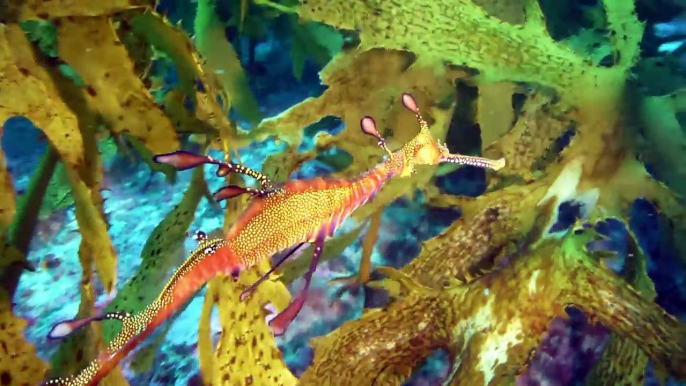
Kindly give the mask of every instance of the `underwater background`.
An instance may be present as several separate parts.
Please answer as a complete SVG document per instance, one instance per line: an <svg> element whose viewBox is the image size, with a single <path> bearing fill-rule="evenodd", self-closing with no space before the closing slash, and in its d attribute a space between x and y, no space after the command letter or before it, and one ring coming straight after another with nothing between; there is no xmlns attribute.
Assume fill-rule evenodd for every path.
<svg viewBox="0 0 686 386"><path fill-rule="evenodd" d="M399 148L420 129L398 100L403 91L413 93L432 127L452 152L506 159L507 166L497 173L470 166L425 168L406 180L396 180L344 224L324 248L330 255L318 267L305 306L284 336L258 342L281 350L289 374L277 382L258 377L260 364L231 363L214 350L233 327L220 307L207 315L206 288L123 362L103 384L170 385L244 384L300 384L367 385L515 384L520 385L686 385L686 128L686 15L686 2L677 0L442 0L430 1L246 0L72 1L0 1L0 113L2 149L0 156L0 268L3 292L0 309L0 385L39 384L43 379L79 373L118 329L116 320L97 323L62 341L45 338L55 323L113 308L137 312L154 299L172 273L196 247L194 231L219 235L245 207L246 199L215 203L210 196L228 182L207 167L201 175L152 164L152 155L182 148L224 159L225 155L278 181L319 176L352 177L378 164L384 155L374 140L360 134L359 119L373 115L392 149ZM447 320L446 336L419 338L422 349L398 348L396 357L375 352L393 352L420 311ZM499 279L529 259L559 259L578 259L617 293L609 295L567 263L542 263L534 275ZM371 272L371 281L344 287L341 279L367 271L366 258L372 267L392 266L410 276L383 280L383 273ZM529 293L562 293L564 308L545 296L497 298L498 280L504 280L506 293L534 287ZM281 277L293 295L303 288L296 264ZM468 288L460 301L422 302L430 296L443 297L453 286ZM377 312L389 314L383 337L365 324ZM540 318L508 336L511 320ZM257 380L221 378L220 373L252 373ZM372 358L389 362L370 371L359 364ZM594 233L582 246L572 240L584 231ZM199 344L199 330L210 335L214 346ZM231 182L253 187L251 180L231 176ZM325 336L316 346L324 355L317 357L310 339ZM479 315L486 303L494 310ZM640 291L643 303L632 303Z"/></svg>

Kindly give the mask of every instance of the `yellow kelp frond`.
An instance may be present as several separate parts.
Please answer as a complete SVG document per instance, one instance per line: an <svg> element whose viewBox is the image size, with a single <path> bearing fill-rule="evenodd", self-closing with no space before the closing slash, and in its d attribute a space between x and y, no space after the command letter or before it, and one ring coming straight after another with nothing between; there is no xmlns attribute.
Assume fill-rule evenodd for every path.
<svg viewBox="0 0 686 386"><path fill-rule="evenodd" d="M214 77L228 95L229 100L224 103L231 106L247 120L253 124L257 124L263 118L257 103L249 87L248 81L237 55L231 43L226 39L225 30L214 10L214 2L210 0L198 0L198 7L195 20L195 42L197 50L202 56L209 76Z"/></svg>
<svg viewBox="0 0 686 386"><path fill-rule="evenodd" d="M683 152L686 147L686 135L677 116L686 110L686 88L668 95L660 96L644 96L640 102L640 118L644 128L643 132L648 143L641 150L642 155L646 161L656 166L655 174L679 194L686 195L686 157L683 156Z"/></svg>
<svg viewBox="0 0 686 386"><path fill-rule="evenodd" d="M5 231L0 232L0 265L3 269L0 283L5 290L13 296L23 270L32 268L26 257L28 255L35 228L39 221L40 204L44 199L50 179L53 175L59 157L53 146L48 146L40 161L38 166L33 174L24 194L19 199L17 203L17 210L5 238Z"/></svg>
<svg viewBox="0 0 686 386"><path fill-rule="evenodd" d="M219 276L210 280L206 287L205 297L199 320L198 333L198 340L197 351L200 373L203 378L203 384L210 384L214 371L214 353L213 338L211 330L211 324L212 314L215 304L219 298L219 293L217 292L222 286L224 278Z"/></svg>
<svg viewBox="0 0 686 386"><path fill-rule="evenodd" d="M509 23L519 25L524 23L526 18L525 9L525 3L533 1L539 1L537 0L473 0L474 4L482 8L488 14Z"/></svg>
<svg viewBox="0 0 686 386"><path fill-rule="evenodd" d="M311 339L310 343L314 351L314 360L300 378L299 386L327 385L331 386L356 385L399 385L405 379L409 377L414 367L435 350L449 347L450 334L444 323L445 314L440 300L433 291L429 292L422 291L410 293L401 303L395 302L390 304L386 310L371 310L355 321L347 322L334 331L324 336Z"/></svg>
<svg viewBox="0 0 686 386"><path fill-rule="evenodd" d="M627 70L633 66L639 58L640 54L640 43L643 37L644 28L644 24L638 21L637 15L633 1L619 0L602 0L605 9L607 21L609 29L613 32L610 36L617 52L616 56L619 66Z"/></svg>
<svg viewBox="0 0 686 386"><path fill-rule="evenodd" d="M522 239L539 225L537 221L549 220L549 213L542 213L544 219L537 220L540 209L536 205L546 191L547 185L546 181L538 181L532 184L521 186L512 186L508 189L479 197L472 201L464 201L460 207L463 213L461 218L439 235L423 243L421 253L401 270L410 275L421 284L436 288L446 281L454 279L464 282L472 282L498 267L499 259L508 259L508 255L514 253L513 243Z"/></svg>
<svg viewBox="0 0 686 386"><path fill-rule="evenodd" d="M118 13L116 17L112 18L115 31L120 42L124 45L133 65L133 71L136 77L140 79L150 91L155 96L156 87L162 86L154 83L156 80L151 72L154 61L164 60L166 58L157 52L146 38L137 32L132 22L135 18L143 12L139 9Z"/></svg>
<svg viewBox="0 0 686 386"><path fill-rule="evenodd" d="M65 105L46 71L37 64L32 47L21 28L17 25L0 25L0 72L4 75L0 80L0 124L5 122L9 118L15 116L24 116L31 120L39 129L43 131L65 162L71 167L79 166L83 161L83 141L79 131L77 119L70 109Z"/></svg>
<svg viewBox="0 0 686 386"><path fill-rule="evenodd" d="M93 266L108 293L116 285L116 257L108 233L108 227L105 221L104 201L101 192L103 173L102 158L98 148L95 125L85 123L94 118L86 107L72 99L71 103L79 114L85 150L85 167L78 173L66 169L66 176L71 184L72 194L76 201L76 217L82 237L79 247L78 255L82 270L79 286L81 297L77 318L90 317L98 312L95 306L95 279L93 273ZM92 323L61 342L59 350L51 359L53 371L51 376L65 376L76 372L83 368L96 357L103 346L100 323ZM107 384L113 386L128 384L119 370L115 370L107 378ZM80 92L70 84L69 92L73 95ZM114 282L114 286L110 287L108 281Z"/></svg>
<svg viewBox="0 0 686 386"><path fill-rule="evenodd" d="M316 139L318 149L337 146L354 156L354 162L344 173L351 174L362 171L380 160L382 154L371 139L359 131L359 120L367 114L376 117L379 132L383 135L392 132L386 140L391 148L403 144L417 133L417 125L414 115L408 113L396 99L403 91L412 92L425 112L454 92L444 67L413 65L414 57L408 52L376 49L364 52L350 50L339 53L320 73L322 83L328 87L321 96L308 98L275 117L266 119L250 135L257 140L262 140L268 136L275 136L290 144L299 144L302 140L302 129L328 116L341 117L345 124L344 130L334 137L322 134Z"/></svg>
<svg viewBox="0 0 686 386"><path fill-rule="evenodd" d="M632 384L641 385L645 369L649 359L645 352L634 342L630 339L613 332L602 357L587 377L589 386ZM639 245L634 235L630 234L627 241L627 249L626 260L621 272L627 283L637 290L645 299L654 301L657 294L653 283L648 275L647 268L647 257ZM630 229L629 224L624 222L625 229ZM600 264L604 264L601 257Z"/></svg>
<svg viewBox="0 0 686 386"><path fill-rule="evenodd" d="M74 197L72 195L66 168L63 163L59 163L56 167L53 175L51 179L43 201L41 204L40 214L43 218L58 210L66 208L74 204Z"/></svg>
<svg viewBox="0 0 686 386"><path fill-rule="evenodd" d="M216 97L222 94L213 79L206 74L191 39L186 32L174 25L157 13L151 11L147 11L131 17L131 24L135 33L143 37L146 41L173 61L179 78L179 88L168 91L164 96L165 112L179 132L212 133L229 129L229 122L225 112L219 104ZM186 97L191 98L195 107L195 114L190 114L183 102ZM203 91L196 87L197 82L201 83Z"/></svg>
<svg viewBox="0 0 686 386"><path fill-rule="evenodd" d="M36 385L40 383L43 379L47 370L47 366L36 354L34 346L26 341L23 336L24 330L28 323L25 320L18 317L13 314L10 299L7 293L0 289L0 384L9 386Z"/></svg>
<svg viewBox="0 0 686 386"><path fill-rule="evenodd" d="M2 232L4 233L0 233L0 272L2 272L10 266L18 264L26 268L26 258L24 254L18 249L11 244L7 236L7 232Z"/></svg>
<svg viewBox="0 0 686 386"><path fill-rule="evenodd" d="M133 277L120 288L115 299L105 308L104 312L113 312L119 310L134 313L141 311L157 297L169 276L171 270L179 266L186 256L183 250L183 243L190 226L195 218L195 211L207 189L203 173L203 168L195 168L190 183L180 203L175 206L152 232L148 238L141 253L141 264ZM103 323L103 333L106 343L114 337L121 327L121 323Z"/></svg>
<svg viewBox="0 0 686 386"><path fill-rule="evenodd" d="M138 139L155 154L178 150L179 144L172 124L152 99L151 95L139 78L135 76L132 63L126 50L117 37L109 18L105 17L60 19L58 27L59 56L73 68L87 85L87 104L102 115L111 131L116 134L126 133Z"/></svg>
<svg viewBox="0 0 686 386"><path fill-rule="evenodd" d="M130 17L130 22L134 32L143 37L152 45L173 60L179 77L179 86L182 91L193 98L195 97L195 83L198 78L202 78L203 74L197 56L193 51L191 39L184 31L172 25L160 15L151 11L147 11Z"/></svg>
<svg viewBox="0 0 686 386"><path fill-rule="evenodd" d="M218 308L222 331L214 356L214 364L202 368L212 370L212 374L203 374L203 379L211 380L212 384L221 385L239 384L244 385L256 385L293 386L297 384L297 379L286 366L265 319L272 312L265 308L271 302L273 308L279 311L283 310L290 300L290 295L284 284L278 281L265 281L244 301L239 300L241 292L260 277L269 267L269 261L264 259L260 265L241 274L236 284L230 276L224 277L214 290L213 295Z"/></svg>
<svg viewBox="0 0 686 386"><path fill-rule="evenodd" d="M552 96L542 92L529 95L512 129L484 150L484 156L491 157L504 157L508 162L507 167L495 177L501 179L508 175L515 175L527 180L532 180L534 169L538 162L542 161L557 139L561 137L566 131L572 127L572 122L560 111L559 106L552 105Z"/></svg>
<svg viewBox="0 0 686 386"><path fill-rule="evenodd" d="M81 178L77 172L69 170L67 172L75 202L75 214L77 222L79 226L79 231L84 239L87 240L95 257L94 263L97 274L105 290L109 293L116 287L117 271L117 257L108 232L108 228L103 216L102 211L92 199L92 191Z"/></svg>
<svg viewBox="0 0 686 386"><path fill-rule="evenodd" d="M411 287L406 296L392 303L384 310L372 310L358 320L345 323L341 328L313 342L315 355L313 363L300 378L300 385L391 385L405 378L413 366L435 349L447 349L453 367L446 385L479 384L498 384L514 378L532 356L554 316L565 316L564 308L573 305L584 311L592 321L601 322L648 353L649 357L678 377L686 378L686 371L680 364L686 362L686 327L615 275L610 273L584 252L584 245L594 239L583 233L569 231L561 246L557 240L547 240L532 248L525 258L515 259L507 269L500 270L483 279L463 285L448 281L447 286L431 290L414 290L413 274L397 276L405 287ZM454 252L447 252L438 262L444 270L451 266ZM441 283L443 274L437 270L433 280Z"/></svg>
<svg viewBox="0 0 686 386"><path fill-rule="evenodd" d="M477 119L481 133L482 149L485 149L499 139L511 129L515 121L515 113L512 100L516 87L514 83L508 82L498 82L496 83L488 83L478 86ZM505 158L508 159L508 171L510 165L509 158Z"/></svg>
<svg viewBox="0 0 686 386"><path fill-rule="evenodd" d="M136 8L150 7L154 6L154 1L150 0L114 0L102 1L80 0L3 0L0 9L0 23L14 23L26 20L37 20L52 19L73 16L92 16L109 15L129 9Z"/></svg>
<svg viewBox="0 0 686 386"><path fill-rule="evenodd" d="M598 240L593 230L588 228L581 232L577 229L574 237L570 236L563 242L558 260L567 268L570 287L564 289L562 294L568 305L572 304L587 314L592 322L598 322L610 328L616 337L621 337L639 347L657 366L665 369L679 379L686 379L686 369L682 366L686 361L686 325L667 313L654 302L655 292L651 284L646 283L645 260L637 246L632 234L628 252L637 254L629 257L627 274L628 283L622 278L609 271L604 265L598 264L584 253L589 242ZM632 347L624 347L627 351L623 355L628 354Z"/></svg>
<svg viewBox="0 0 686 386"><path fill-rule="evenodd" d="M470 0L441 0L429 3L417 0L405 1L401 3L378 1L355 0L346 2L334 2L326 0L308 0L306 4L293 8L281 9L288 12L297 12L303 19L323 22L340 29L347 29L359 31L361 42L359 49L363 51L382 47L387 49L408 50L416 54L421 62L447 63L479 69L482 80L493 81L509 80L535 83L554 88L574 103L574 98L594 97L585 94L589 87L602 88L605 84L612 89L622 85L621 79L626 75L627 66L622 66L617 70L595 66L565 46L556 42L546 31L537 1L525 1L526 21L524 26L506 23L496 17L492 17L483 9ZM633 3L619 0L608 0L619 20L627 25L622 27L611 22L611 27L618 27L617 35L631 34L631 43L641 38L642 26L634 13L625 12L633 9ZM627 44L617 46L620 56L627 55L633 60L636 47ZM274 6L273 1L259 0L260 4Z"/></svg>

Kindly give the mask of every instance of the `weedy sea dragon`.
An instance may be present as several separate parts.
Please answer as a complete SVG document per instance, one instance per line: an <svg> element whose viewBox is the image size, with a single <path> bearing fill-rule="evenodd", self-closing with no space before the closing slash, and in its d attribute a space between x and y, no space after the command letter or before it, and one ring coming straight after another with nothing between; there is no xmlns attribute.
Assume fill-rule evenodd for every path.
<svg viewBox="0 0 686 386"><path fill-rule="evenodd" d="M302 308L326 238L332 236L337 228L353 211L372 199L386 181L394 177L407 177L414 173L416 166L449 163L470 165L498 170L505 165L505 159L493 160L450 153L447 147L433 139L413 96L405 92L402 96L403 106L415 114L420 126L420 133L396 152L391 152L377 129L373 118L367 115L361 119L361 131L378 139L378 145L388 154L385 161L358 177L350 179L327 179L291 180L277 187L265 176L242 165L218 161L213 158L184 151L154 156L154 162L172 165L180 171L206 164L219 165L216 175L222 177L232 172L244 174L256 178L262 187L258 189L231 185L223 187L214 194L214 199L219 201L245 194L253 195L250 204L223 238L209 239L202 233L198 234L199 246L175 272L158 297L142 311L134 315L123 312L106 313L87 318L64 321L54 326L47 336L52 339L62 338L93 321L116 319L123 323L121 330L101 354L76 376L47 380L44 385L80 386L96 384L145 338L195 295L209 280L218 275L232 275L235 280L242 271L275 254L286 251L267 273L242 293L241 300L246 297L296 250L306 243L314 243L314 252L308 271L304 274L305 284L301 293L280 313L268 322L275 336L282 334Z"/></svg>

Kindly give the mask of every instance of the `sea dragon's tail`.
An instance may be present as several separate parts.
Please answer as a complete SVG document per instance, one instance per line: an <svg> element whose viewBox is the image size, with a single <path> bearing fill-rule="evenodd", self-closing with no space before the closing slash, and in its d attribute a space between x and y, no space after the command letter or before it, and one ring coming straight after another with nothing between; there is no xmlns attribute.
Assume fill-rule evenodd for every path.
<svg viewBox="0 0 686 386"><path fill-rule="evenodd" d="M212 278L222 274L226 275L231 274L235 279L244 268L242 264L223 239L205 240L200 240L200 245L183 264L179 267L156 299L143 310L133 315L122 312L114 312L81 319L75 319L62 322L54 326L48 335L50 339L64 338L93 321L112 319L121 321L123 325L120 331L107 346L104 352L102 353L77 375L49 380L42 385L77 386L96 385L131 351L178 310Z"/></svg>

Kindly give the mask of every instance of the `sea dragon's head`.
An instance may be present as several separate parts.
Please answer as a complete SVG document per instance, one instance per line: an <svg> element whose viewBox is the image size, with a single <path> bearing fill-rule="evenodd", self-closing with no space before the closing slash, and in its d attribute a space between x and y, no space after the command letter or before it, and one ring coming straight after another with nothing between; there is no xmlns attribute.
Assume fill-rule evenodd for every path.
<svg viewBox="0 0 686 386"><path fill-rule="evenodd" d="M398 171L400 176L405 177L414 173L417 165L437 165L443 163L453 163L493 169L498 170L505 166L505 159L494 160L483 158L450 153L446 145L439 142L432 137L428 125L421 115L416 101L410 93L403 93L402 100L404 107L414 113L420 126L420 132L399 150L392 152L387 148L384 140L378 132L373 118L369 116L362 117L361 128L364 133L374 137L379 141L379 145L391 156L387 162L392 169Z"/></svg>

